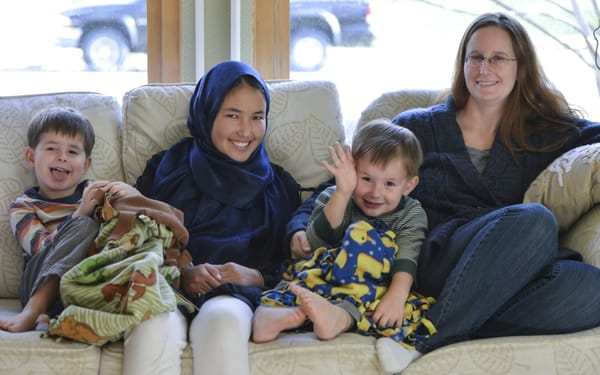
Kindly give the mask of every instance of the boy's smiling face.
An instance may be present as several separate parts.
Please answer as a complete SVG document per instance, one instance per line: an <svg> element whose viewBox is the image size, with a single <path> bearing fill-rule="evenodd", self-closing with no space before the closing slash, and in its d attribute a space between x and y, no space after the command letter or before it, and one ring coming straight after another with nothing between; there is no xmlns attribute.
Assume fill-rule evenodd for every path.
<svg viewBox="0 0 600 375"><path fill-rule="evenodd" d="M27 147L25 151L26 160L30 166L34 168L35 173L40 194L49 199L56 199L65 197L73 194L77 186L82 180L91 165L91 157L87 156L84 150L84 137L80 134L74 137L54 132L46 132L41 136L40 140L35 149Z"/></svg>
<svg viewBox="0 0 600 375"><path fill-rule="evenodd" d="M391 160L384 166L372 163L369 159L363 158L359 159L356 163L357 177L358 181L353 195L356 205L367 215L373 217L379 217L394 212L398 206L402 197L409 194L418 183L418 176L408 177L405 169L404 161L398 157Z"/></svg>

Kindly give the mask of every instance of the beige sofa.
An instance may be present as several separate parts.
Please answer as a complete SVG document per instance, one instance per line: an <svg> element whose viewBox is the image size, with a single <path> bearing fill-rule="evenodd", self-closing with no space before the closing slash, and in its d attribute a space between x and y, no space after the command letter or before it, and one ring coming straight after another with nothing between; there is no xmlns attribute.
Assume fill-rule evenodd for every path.
<svg viewBox="0 0 600 375"><path fill-rule="evenodd" d="M143 169L146 160L155 152L169 146L187 134L188 101L195 85L185 84L149 85L133 89L124 96L121 104L117 98L91 93L64 93L0 98L0 270L0 317L14 314L21 309L16 296L23 262L9 228L7 211L10 200L36 182L23 157L26 128L31 117L41 108L52 105L63 105L78 108L91 119L97 134L90 177L133 182ZM600 374L600 329L568 335L535 337L520 337L475 341L448 346L424 356L409 367L403 374ZM337 141L345 141L338 94L333 83L321 81L271 82L272 102L266 141L267 149L272 160L289 170L303 186L314 186L329 177L319 162L328 156L327 147ZM335 374L384 374L378 363L373 338L347 333L332 341L321 342L311 333L285 334L272 343L250 345L249 353L252 373L285 375L298 374L330 375ZM14 334L0 331L0 374L121 374L122 342L113 343L101 348L77 343L66 343L40 338L39 331ZM360 122L380 116L390 117L405 108L429 106L437 100L434 92L409 91L385 94L363 112ZM589 158L575 156L550 171L532 188L531 199L549 200L548 196L563 188L573 188L567 182L571 170L579 170L578 183L591 174ZM570 219L564 222L581 246L587 261L600 264L594 245L593 214L597 212L589 207L581 209L577 217L590 210L587 221ZM191 374L191 351L188 346L183 355L182 374ZM597 151L591 147L584 155ZM593 179L588 177L587 182L593 184ZM554 187L548 194L548 185Z"/></svg>

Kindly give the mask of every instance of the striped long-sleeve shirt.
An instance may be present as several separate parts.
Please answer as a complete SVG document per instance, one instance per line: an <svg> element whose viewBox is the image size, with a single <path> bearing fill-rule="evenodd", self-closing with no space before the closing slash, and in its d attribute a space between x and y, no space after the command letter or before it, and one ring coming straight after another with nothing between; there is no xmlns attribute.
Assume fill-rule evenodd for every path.
<svg viewBox="0 0 600 375"><path fill-rule="evenodd" d="M10 223L12 231L26 259L36 254L51 244L58 230L62 224L69 220L72 214L78 208L86 181L79 184L74 194L70 196L52 200L41 196L37 187L33 187L29 189L23 194L12 201L9 207Z"/></svg>

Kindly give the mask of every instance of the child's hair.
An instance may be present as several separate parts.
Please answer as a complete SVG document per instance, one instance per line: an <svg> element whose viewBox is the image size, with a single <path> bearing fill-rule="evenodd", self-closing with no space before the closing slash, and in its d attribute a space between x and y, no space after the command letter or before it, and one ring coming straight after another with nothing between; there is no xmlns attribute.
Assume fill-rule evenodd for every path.
<svg viewBox="0 0 600 375"><path fill-rule="evenodd" d="M84 149L86 156L90 156L95 142L95 135L93 127L87 117L77 110L69 107L57 107L47 108L37 113L31 121L28 128L27 137L29 147L34 148L37 146L43 134L51 132L72 137L76 137L78 135L82 135L84 139Z"/></svg>
<svg viewBox="0 0 600 375"><path fill-rule="evenodd" d="M394 124L389 119L379 118L371 121L359 128L353 139L352 146L352 154L354 159L357 160L364 158L368 158L372 163L386 166L388 162L399 157L402 158L405 164L406 172L409 177L416 176L423 160L422 150L419 142L415 135L408 129Z"/></svg>

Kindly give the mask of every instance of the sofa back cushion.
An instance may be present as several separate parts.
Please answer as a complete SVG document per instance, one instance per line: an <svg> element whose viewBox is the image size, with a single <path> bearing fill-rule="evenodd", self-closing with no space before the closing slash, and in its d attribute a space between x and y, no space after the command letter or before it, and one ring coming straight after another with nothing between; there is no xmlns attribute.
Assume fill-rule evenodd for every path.
<svg viewBox="0 0 600 375"><path fill-rule="evenodd" d="M358 129L363 125L374 119L381 118L393 119L398 114L406 110L414 108L426 108L444 101L447 94L447 90L406 89L385 93L381 95L370 103L366 109L362 111L361 115L358 121L356 129Z"/></svg>
<svg viewBox="0 0 600 375"><path fill-rule="evenodd" d="M7 97L0 97L0 135L0 193L0 298L16 296L23 264L22 256L10 228L8 209L10 202L28 188L36 184L34 173L25 160L24 151L27 144L26 134L28 125L33 116L41 110L51 106L64 106L76 108L89 118L96 132L96 141L92 154L92 164L88 174L88 178L115 180L123 180L124 176L120 157L121 143L120 133L121 123L120 105L114 97L91 93L56 93Z"/></svg>
<svg viewBox="0 0 600 375"><path fill-rule="evenodd" d="M267 151L272 162L281 166L291 173L302 187L313 187L329 178L330 174L322 165L321 161L329 158L328 147L336 142L345 143L345 137L337 89L333 83L325 81L283 81L279 82L269 82L271 101L265 145ZM126 181L131 184L135 184L137 178L143 172L147 160L155 153L168 148L184 137L190 136L187 126L189 102L195 86L191 83L183 84L153 84L141 86L126 93L123 100L123 159Z"/></svg>

